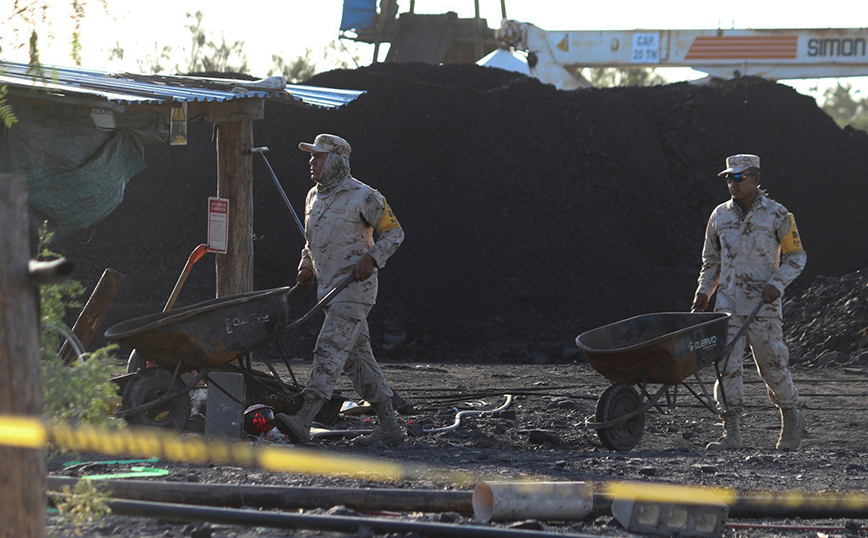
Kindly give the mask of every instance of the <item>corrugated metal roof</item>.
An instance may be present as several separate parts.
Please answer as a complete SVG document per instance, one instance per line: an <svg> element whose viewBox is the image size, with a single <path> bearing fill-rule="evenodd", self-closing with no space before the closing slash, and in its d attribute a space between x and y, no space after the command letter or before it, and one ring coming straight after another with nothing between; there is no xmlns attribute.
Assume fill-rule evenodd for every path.
<svg viewBox="0 0 868 538"><path fill-rule="evenodd" d="M70 98L96 99L117 105L163 105L175 102L220 102L243 99L260 98L275 100L285 100L295 104L326 108L340 107L352 101L365 92L358 90L344 90L301 85L286 84L282 76L256 81L233 79L117 73L56 66L43 66L43 73L34 73L27 64L0 60L0 85L6 85L11 95L26 95L37 98L59 99ZM46 93L32 94L33 89L41 90Z"/></svg>

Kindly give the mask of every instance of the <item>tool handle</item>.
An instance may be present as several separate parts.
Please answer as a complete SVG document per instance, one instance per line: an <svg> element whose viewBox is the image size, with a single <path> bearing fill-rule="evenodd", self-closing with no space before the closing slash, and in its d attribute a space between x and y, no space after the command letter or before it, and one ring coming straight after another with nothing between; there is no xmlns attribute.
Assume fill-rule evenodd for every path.
<svg viewBox="0 0 868 538"><path fill-rule="evenodd" d="M207 251L208 247L206 244L200 244L192 251L188 258L187 262L176 283L166 304L163 309L164 312L171 310L193 266L198 260L202 258Z"/></svg>
<svg viewBox="0 0 868 538"><path fill-rule="evenodd" d="M264 153L268 151L268 147L260 147L258 148L252 148L249 152L259 155L269 172L274 184L281 196L285 205L291 214L298 230L302 237L302 239L306 241L303 224L292 206L285 192Z"/></svg>
<svg viewBox="0 0 868 538"><path fill-rule="evenodd" d="M351 272L345 279L341 281L328 292L326 294L315 306L302 317L286 326L283 330L283 332L288 331L305 322L325 307L344 289L355 280L355 273Z"/></svg>
<svg viewBox="0 0 868 538"><path fill-rule="evenodd" d="M734 348L736 344L744 334L757 315L760 309L766 304L764 299L761 299L748 316L744 324L739 329L731 341L729 341L722 351L718 358L728 357Z"/></svg>

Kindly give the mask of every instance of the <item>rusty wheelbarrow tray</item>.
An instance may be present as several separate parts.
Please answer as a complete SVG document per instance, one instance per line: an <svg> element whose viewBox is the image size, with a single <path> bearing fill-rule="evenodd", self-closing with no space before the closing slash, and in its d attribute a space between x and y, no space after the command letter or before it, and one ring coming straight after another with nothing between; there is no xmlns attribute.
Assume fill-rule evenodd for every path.
<svg viewBox="0 0 868 538"><path fill-rule="evenodd" d="M728 356L764 303L760 302L746 320L733 339L728 342L728 328L731 316L727 313L671 312L640 315L582 333L576 338L576 342L594 369L613 383L598 398L594 417L586 418L585 425L596 430L601 443L611 450L629 451L640 442L644 428L644 413L654 406L662 411L657 402L665 394L668 408L674 409L678 385L684 386L702 405L717 414L713 399L697 373L703 368L714 363L717 380L721 377L717 361ZM652 393L651 384L661 384L660 388ZM690 377L699 390L687 382Z"/></svg>
<svg viewBox="0 0 868 538"><path fill-rule="evenodd" d="M192 407L188 393L214 369L228 366L232 361L242 358L302 324L325 307L335 296L354 280L352 273L326 294L317 304L298 319L290 320L289 300L298 290L299 286L275 288L223 297L180 308L141 317L117 324L106 331L105 337L134 348L143 363L154 365L123 376L123 405L116 415L136 424L184 429ZM265 361L273 376L264 376L244 365L232 369L244 373L246 381L289 398L297 397L301 389L283 382L269 362ZM195 376L181 376L189 372L196 372Z"/></svg>
<svg viewBox="0 0 868 538"><path fill-rule="evenodd" d="M135 349L142 358L164 368L174 369L180 365L180 373L223 365L248 352L254 347L277 335L279 330L287 325L289 317L289 298L298 287L271 289L224 297L165 312L156 313L117 324L106 331L105 336Z"/></svg>

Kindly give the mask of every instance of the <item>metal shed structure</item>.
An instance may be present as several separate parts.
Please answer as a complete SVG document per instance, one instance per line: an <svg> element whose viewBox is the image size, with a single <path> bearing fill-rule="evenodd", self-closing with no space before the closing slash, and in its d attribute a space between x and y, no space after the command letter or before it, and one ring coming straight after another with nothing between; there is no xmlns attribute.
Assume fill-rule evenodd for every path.
<svg viewBox="0 0 868 538"><path fill-rule="evenodd" d="M154 143L186 144L187 123L206 122L216 124L217 197L229 199L227 253L216 255L217 297L252 291L253 247L252 243L253 213L253 121L264 119L266 100L304 107L330 108L341 107L365 92L286 84L282 76L258 80L117 73L45 65L35 69L28 64L0 61L0 86L6 86L7 98L19 120L11 129L4 130L0 142L0 172L24 174L27 178L31 210L67 229L86 227L111 212L123 200L123 191L130 178L145 167L144 145Z"/></svg>

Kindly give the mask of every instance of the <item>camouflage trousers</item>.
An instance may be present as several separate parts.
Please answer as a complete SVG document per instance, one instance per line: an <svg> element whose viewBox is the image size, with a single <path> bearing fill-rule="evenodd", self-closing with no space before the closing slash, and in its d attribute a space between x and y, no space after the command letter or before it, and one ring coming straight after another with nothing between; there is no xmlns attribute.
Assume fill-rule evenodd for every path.
<svg viewBox="0 0 868 538"><path fill-rule="evenodd" d="M393 394L372 351L368 326L366 319L372 305L346 302L333 303L325 308L325 318L315 346L312 370L304 391L325 400L330 399L342 371L348 375L356 392L371 404L389 401Z"/></svg>
<svg viewBox="0 0 868 538"><path fill-rule="evenodd" d="M726 400L726 408L721 393L720 381L715 383L714 393L719 412L730 411L742 412L744 404L743 373L743 360L745 345L750 346L758 372L766 385L769 400L775 405L781 408L793 408L798 404L799 398L798 392L794 385L788 368L789 352L783 340L782 321L778 318L756 317L748 328L741 340L735 347L729 357L720 360L721 379ZM748 316L739 316L733 315L728 326L728 337L731 341Z"/></svg>

